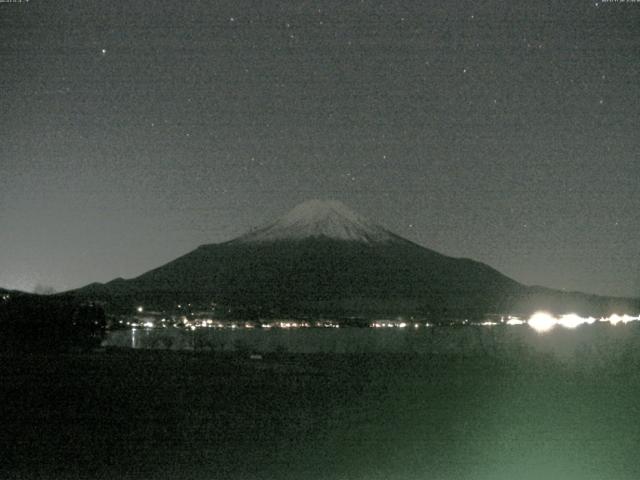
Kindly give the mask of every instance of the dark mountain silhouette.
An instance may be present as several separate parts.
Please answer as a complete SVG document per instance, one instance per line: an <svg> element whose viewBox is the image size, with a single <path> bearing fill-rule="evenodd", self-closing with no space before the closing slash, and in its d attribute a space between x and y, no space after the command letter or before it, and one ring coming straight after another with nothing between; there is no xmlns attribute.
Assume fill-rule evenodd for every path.
<svg viewBox="0 0 640 480"><path fill-rule="evenodd" d="M4 295L13 296L23 296L36 295L34 294L30 294L30 293L18 290L10 290L8 289L0 288L0 296L6 296Z"/></svg>
<svg viewBox="0 0 640 480"><path fill-rule="evenodd" d="M354 213L339 202L314 200L303 203L275 222L225 243L204 245L173 261L130 280L119 278L105 284L95 283L68 293L85 299L102 301L113 311L130 311L137 304L158 308L169 308L184 302L215 303L245 314L266 317L280 315L335 316L412 315L431 318L478 318L493 312L522 314L544 308L560 313L569 311L594 315L637 308L637 301L557 291L540 287L527 287L507 277L489 266L469 259L449 257L423 247L396 235Z"/></svg>
<svg viewBox="0 0 640 480"><path fill-rule="evenodd" d="M64 351L74 348L87 349L100 345L106 324L105 313L101 306L84 302L79 298L64 296L43 295L0 289L0 349L4 352L45 351Z"/></svg>

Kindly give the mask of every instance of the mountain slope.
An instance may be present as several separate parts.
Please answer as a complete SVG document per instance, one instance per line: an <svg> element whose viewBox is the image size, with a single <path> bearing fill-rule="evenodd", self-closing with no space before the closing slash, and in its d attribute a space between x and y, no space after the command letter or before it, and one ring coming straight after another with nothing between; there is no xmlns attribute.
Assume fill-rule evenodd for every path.
<svg viewBox="0 0 640 480"><path fill-rule="evenodd" d="M104 285L93 284L72 293L128 310L140 303L158 308L170 308L179 303L194 302L223 304L241 311L251 311L260 316L283 315L417 315L431 317L479 317L489 312L508 312L534 309L553 304L560 311L565 303L577 311L592 312L609 308L599 297L576 297L553 291L531 289L522 285L484 264L470 260L449 257L410 242L363 218L338 202L313 200L300 205L274 223L225 243L205 245L173 261L131 280L117 279Z"/></svg>

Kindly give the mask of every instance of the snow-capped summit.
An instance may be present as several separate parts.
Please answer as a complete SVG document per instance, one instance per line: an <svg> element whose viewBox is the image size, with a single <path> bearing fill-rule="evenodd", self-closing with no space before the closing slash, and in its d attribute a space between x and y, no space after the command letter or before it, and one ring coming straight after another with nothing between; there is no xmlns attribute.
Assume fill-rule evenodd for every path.
<svg viewBox="0 0 640 480"><path fill-rule="evenodd" d="M368 243L393 241L399 238L383 228L367 220L347 207L343 203L333 200L319 200L315 199L303 202L295 207L282 217L269 225L239 237L236 241L243 242L265 242L279 240L299 240L309 238L324 238L364 242Z"/></svg>

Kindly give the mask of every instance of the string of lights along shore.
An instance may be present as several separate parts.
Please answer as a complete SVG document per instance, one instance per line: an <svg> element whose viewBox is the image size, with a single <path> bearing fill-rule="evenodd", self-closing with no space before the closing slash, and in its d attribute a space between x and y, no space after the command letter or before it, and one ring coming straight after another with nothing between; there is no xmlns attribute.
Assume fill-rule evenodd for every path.
<svg viewBox="0 0 640 480"><path fill-rule="evenodd" d="M0 3L0 112L0 287L12 290L60 292L121 277L130 279L203 245L225 242L251 231L308 199L335 199L404 238L449 256L472 258L523 284L629 298L640 295L640 209L637 119L640 113L639 48L640 3L576 0L559 2L307 1L126 2L32 1Z"/></svg>

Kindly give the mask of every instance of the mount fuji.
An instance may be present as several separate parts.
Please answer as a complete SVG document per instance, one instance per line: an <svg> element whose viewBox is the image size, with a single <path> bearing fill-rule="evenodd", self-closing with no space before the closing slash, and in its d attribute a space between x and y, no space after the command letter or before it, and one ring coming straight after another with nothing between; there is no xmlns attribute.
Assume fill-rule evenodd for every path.
<svg viewBox="0 0 640 480"><path fill-rule="evenodd" d="M129 311L141 304L157 309L170 309L181 303L224 305L239 315L266 317L285 315L318 316L346 316L413 315L429 318L479 318L489 313L526 313L542 308L561 313L569 311L593 315L613 311L620 303L628 307L628 300L556 291L539 287L526 287L485 264L468 259L449 257L411 242L364 218L338 201L310 200L299 205L274 222L224 243L204 245L164 265L129 280L117 279L105 284L95 283L65 294L105 303L108 312Z"/></svg>

